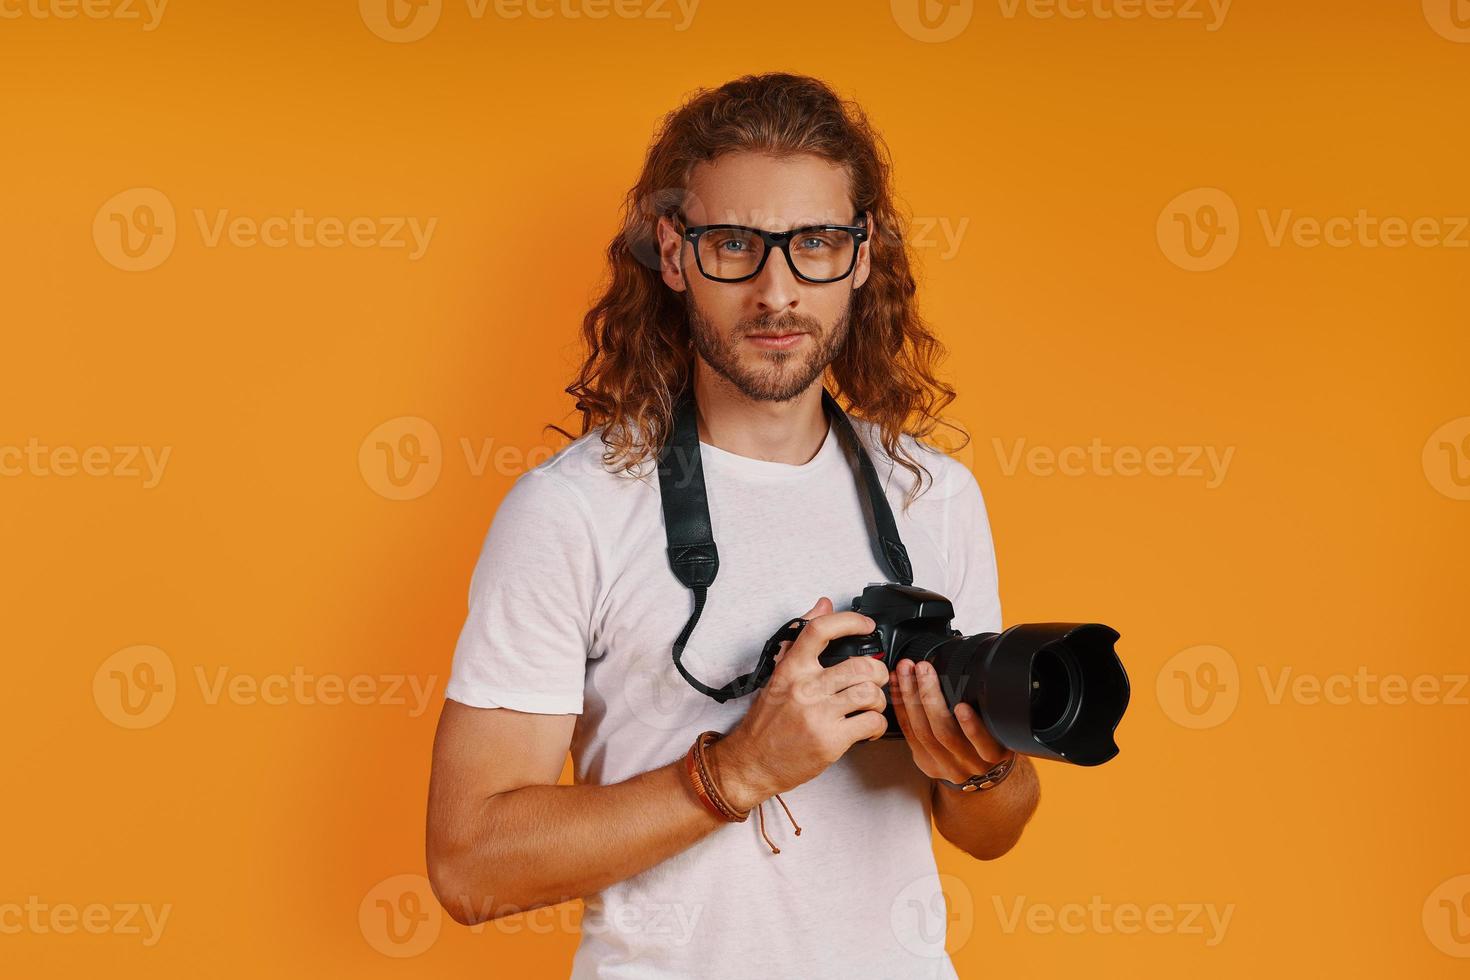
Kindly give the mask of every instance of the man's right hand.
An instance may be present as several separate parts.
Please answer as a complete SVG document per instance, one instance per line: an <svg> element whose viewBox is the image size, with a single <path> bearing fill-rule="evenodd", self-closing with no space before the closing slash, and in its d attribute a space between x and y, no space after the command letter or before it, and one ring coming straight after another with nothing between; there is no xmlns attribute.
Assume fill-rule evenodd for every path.
<svg viewBox="0 0 1470 980"><path fill-rule="evenodd" d="M720 790L731 805L743 811L816 777L858 741L880 738L888 728L884 712L889 671L880 659L856 656L830 667L822 667L818 658L829 642L837 637L870 633L876 625L871 618L856 612L834 612L831 600L823 596L802 618L810 620L794 641L783 642L771 676L738 726L708 749Z"/></svg>

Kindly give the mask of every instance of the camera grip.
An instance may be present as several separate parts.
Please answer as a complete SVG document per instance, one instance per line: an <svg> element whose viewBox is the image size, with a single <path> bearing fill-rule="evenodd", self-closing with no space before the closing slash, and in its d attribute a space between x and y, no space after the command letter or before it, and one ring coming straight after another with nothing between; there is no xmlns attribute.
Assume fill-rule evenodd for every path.
<svg viewBox="0 0 1470 980"><path fill-rule="evenodd" d="M878 629L867 634L837 637L830 641L818 657L820 664L824 667L831 667L853 657L864 656L884 659L883 641Z"/></svg>

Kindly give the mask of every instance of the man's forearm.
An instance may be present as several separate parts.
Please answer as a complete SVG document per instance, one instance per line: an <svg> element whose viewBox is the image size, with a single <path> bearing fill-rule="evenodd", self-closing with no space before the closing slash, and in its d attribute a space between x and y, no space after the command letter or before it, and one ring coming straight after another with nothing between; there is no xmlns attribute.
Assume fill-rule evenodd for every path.
<svg viewBox="0 0 1470 980"><path fill-rule="evenodd" d="M436 893L458 923L471 924L588 895L641 872L684 850L726 823L703 807L690 783L683 759L612 785L533 785L499 794L483 802L474 825L463 827L456 840L431 846L431 876Z"/></svg>
<svg viewBox="0 0 1470 980"><path fill-rule="evenodd" d="M989 860L1002 856L1015 845L1039 801L1039 781L1034 767L1028 757L1019 755L1009 775L998 785L986 791L961 792L932 781L933 818L936 826L944 838L967 853L981 860Z"/></svg>

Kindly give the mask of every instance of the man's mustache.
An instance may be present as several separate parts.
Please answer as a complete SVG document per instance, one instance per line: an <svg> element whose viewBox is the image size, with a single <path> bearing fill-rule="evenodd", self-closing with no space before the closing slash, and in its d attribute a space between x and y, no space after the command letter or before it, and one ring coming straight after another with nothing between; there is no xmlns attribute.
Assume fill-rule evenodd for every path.
<svg viewBox="0 0 1470 980"><path fill-rule="evenodd" d="M766 320L753 321L738 332L740 336L748 336L760 334L772 334L777 335L803 333L816 334L821 333L820 326L816 321L804 318L791 318L777 322Z"/></svg>

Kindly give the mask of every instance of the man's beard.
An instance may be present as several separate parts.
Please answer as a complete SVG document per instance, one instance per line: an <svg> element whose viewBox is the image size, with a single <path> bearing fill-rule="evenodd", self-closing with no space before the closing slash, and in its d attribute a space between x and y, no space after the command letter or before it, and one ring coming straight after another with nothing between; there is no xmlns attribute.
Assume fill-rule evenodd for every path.
<svg viewBox="0 0 1470 980"><path fill-rule="evenodd" d="M788 401L806 390L838 355L846 341L851 304L851 296L835 323L826 328L811 316L794 315L778 320L764 316L737 324L726 337L720 337L691 295L687 294L691 335L696 352L722 377L748 398L758 401ZM745 344L743 339L753 333L783 331L809 333L810 341L800 342L794 350L762 350ZM742 357L742 348L756 353L754 361Z"/></svg>

